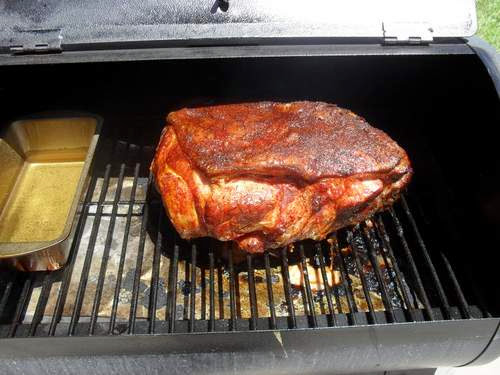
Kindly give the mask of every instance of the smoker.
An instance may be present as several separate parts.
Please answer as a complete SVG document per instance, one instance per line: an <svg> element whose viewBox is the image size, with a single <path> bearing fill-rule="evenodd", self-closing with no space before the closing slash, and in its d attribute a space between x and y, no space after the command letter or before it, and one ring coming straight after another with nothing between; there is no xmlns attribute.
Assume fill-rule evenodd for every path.
<svg viewBox="0 0 500 375"><path fill-rule="evenodd" d="M0 246L8 242L9 256L2 257L0 279L0 355L5 372L48 373L53 371L123 373L162 368L170 373L355 373L485 364L500 356L500 303L497 272L500 237L500 176L495 129L500 122L498 57L480 39L466 39L477 30L474 0L449 0L409 2L331 1L134 1L56 1L8 2L0 6L0 135L27 118L91 118L97 120L86 136L83 177L75 177L74 211L64 233L65 249L56 266L48 267L37 249L16 257L15 249L27 246L0 236ZM407 151L414 169L414 180L395 206L354 227L341 230L322 242L304 241L286 249L236 259L227 245L210 239L181 240L171 225L152 183L149 167L167 112L194 104L258 101L313 100L331 102L354 111L385 132ZM0 234L7 227L29 232L24 221L9 222L0 212ZM35 212L39 219L51 220L52 211L42 204ZM62 141L66 127L50 133ZM62 192L69 176L63 173L59 176ZM293 279L297 269L303 281L297 286ZM324 282L333 269L336 283ZM323 280L322 288L314 288L314 280Z"/></svg>

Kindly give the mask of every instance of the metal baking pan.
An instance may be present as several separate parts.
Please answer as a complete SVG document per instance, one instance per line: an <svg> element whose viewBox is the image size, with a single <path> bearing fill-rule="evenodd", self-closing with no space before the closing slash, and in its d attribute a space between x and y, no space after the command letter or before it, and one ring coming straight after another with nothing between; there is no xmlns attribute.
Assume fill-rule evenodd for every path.
<svg viewBox="0 0 500 375"><path fill-rule="evenodd" d="M97 115L65 113L36 115L13 122L0 136L0 238L0 260L2 264L24 271L39 271L56 270L64 266L67 260L76 224L78 207L87 184L89 171L98 139L102 121Z"/></svg>

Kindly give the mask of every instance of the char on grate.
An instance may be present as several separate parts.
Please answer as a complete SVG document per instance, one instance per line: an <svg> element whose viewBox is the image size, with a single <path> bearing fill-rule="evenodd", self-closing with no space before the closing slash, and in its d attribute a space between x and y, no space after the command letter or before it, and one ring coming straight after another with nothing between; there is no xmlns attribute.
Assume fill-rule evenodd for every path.
<svg viewBox="0 0 500 375"><path fill-rule="evenodd" d="M410 206L418 207L418 199L414 193L402 197L395 206L355 227L340 231L323 242L306 241L262 255L234 255L228 245L208 238L189 242L180 239L166 217L157 193L151 187L151 177L148 169L154 148L118 142L109 153L103 145L82 209L68 266L56 272L27 273L3 272L0 287L0 337L130 334L142 333L202 332L306 328L391 323L430 320L466 319L484 316L480 308L469 304L447 258L437 248L427 248L423 233L416 224L423 213L414 213Z"/></svg>

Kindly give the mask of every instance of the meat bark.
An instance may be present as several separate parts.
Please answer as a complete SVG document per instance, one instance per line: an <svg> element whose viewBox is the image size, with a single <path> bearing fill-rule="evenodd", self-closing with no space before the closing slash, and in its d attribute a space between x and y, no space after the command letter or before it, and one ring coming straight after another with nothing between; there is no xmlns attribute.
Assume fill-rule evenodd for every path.
<svg viewBox="0 0 500 375"><path fill-rule="evenodd" d="M394 201L410 180L412 172L407 154L386 133L372 127L361 117L336 105L318 102L297 102L287 103L259 102L184 109L170 113L151 167L169 217L182 238L211 236L223 241L236 241L240 248L249 252L261 252L267 248L276 248L307 238L321 240L337 229L360 222Z"/></svg>

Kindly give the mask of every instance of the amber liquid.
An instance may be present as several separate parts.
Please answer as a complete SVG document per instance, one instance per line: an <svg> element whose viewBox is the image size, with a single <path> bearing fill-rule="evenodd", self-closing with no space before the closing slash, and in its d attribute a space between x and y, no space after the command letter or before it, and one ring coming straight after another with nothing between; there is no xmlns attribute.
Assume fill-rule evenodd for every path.
<svg viewBox="0 0 500 375"><path fill-rule="evenodd" d="M84 161L84 150L73 151L69 155L67 151L62 154L55 152L44 152L31 155L25 160L16 182L7 201L0 214L0 242L28 242L51 241L56 240L63 233L71 206L74 200Z"/></svg>

